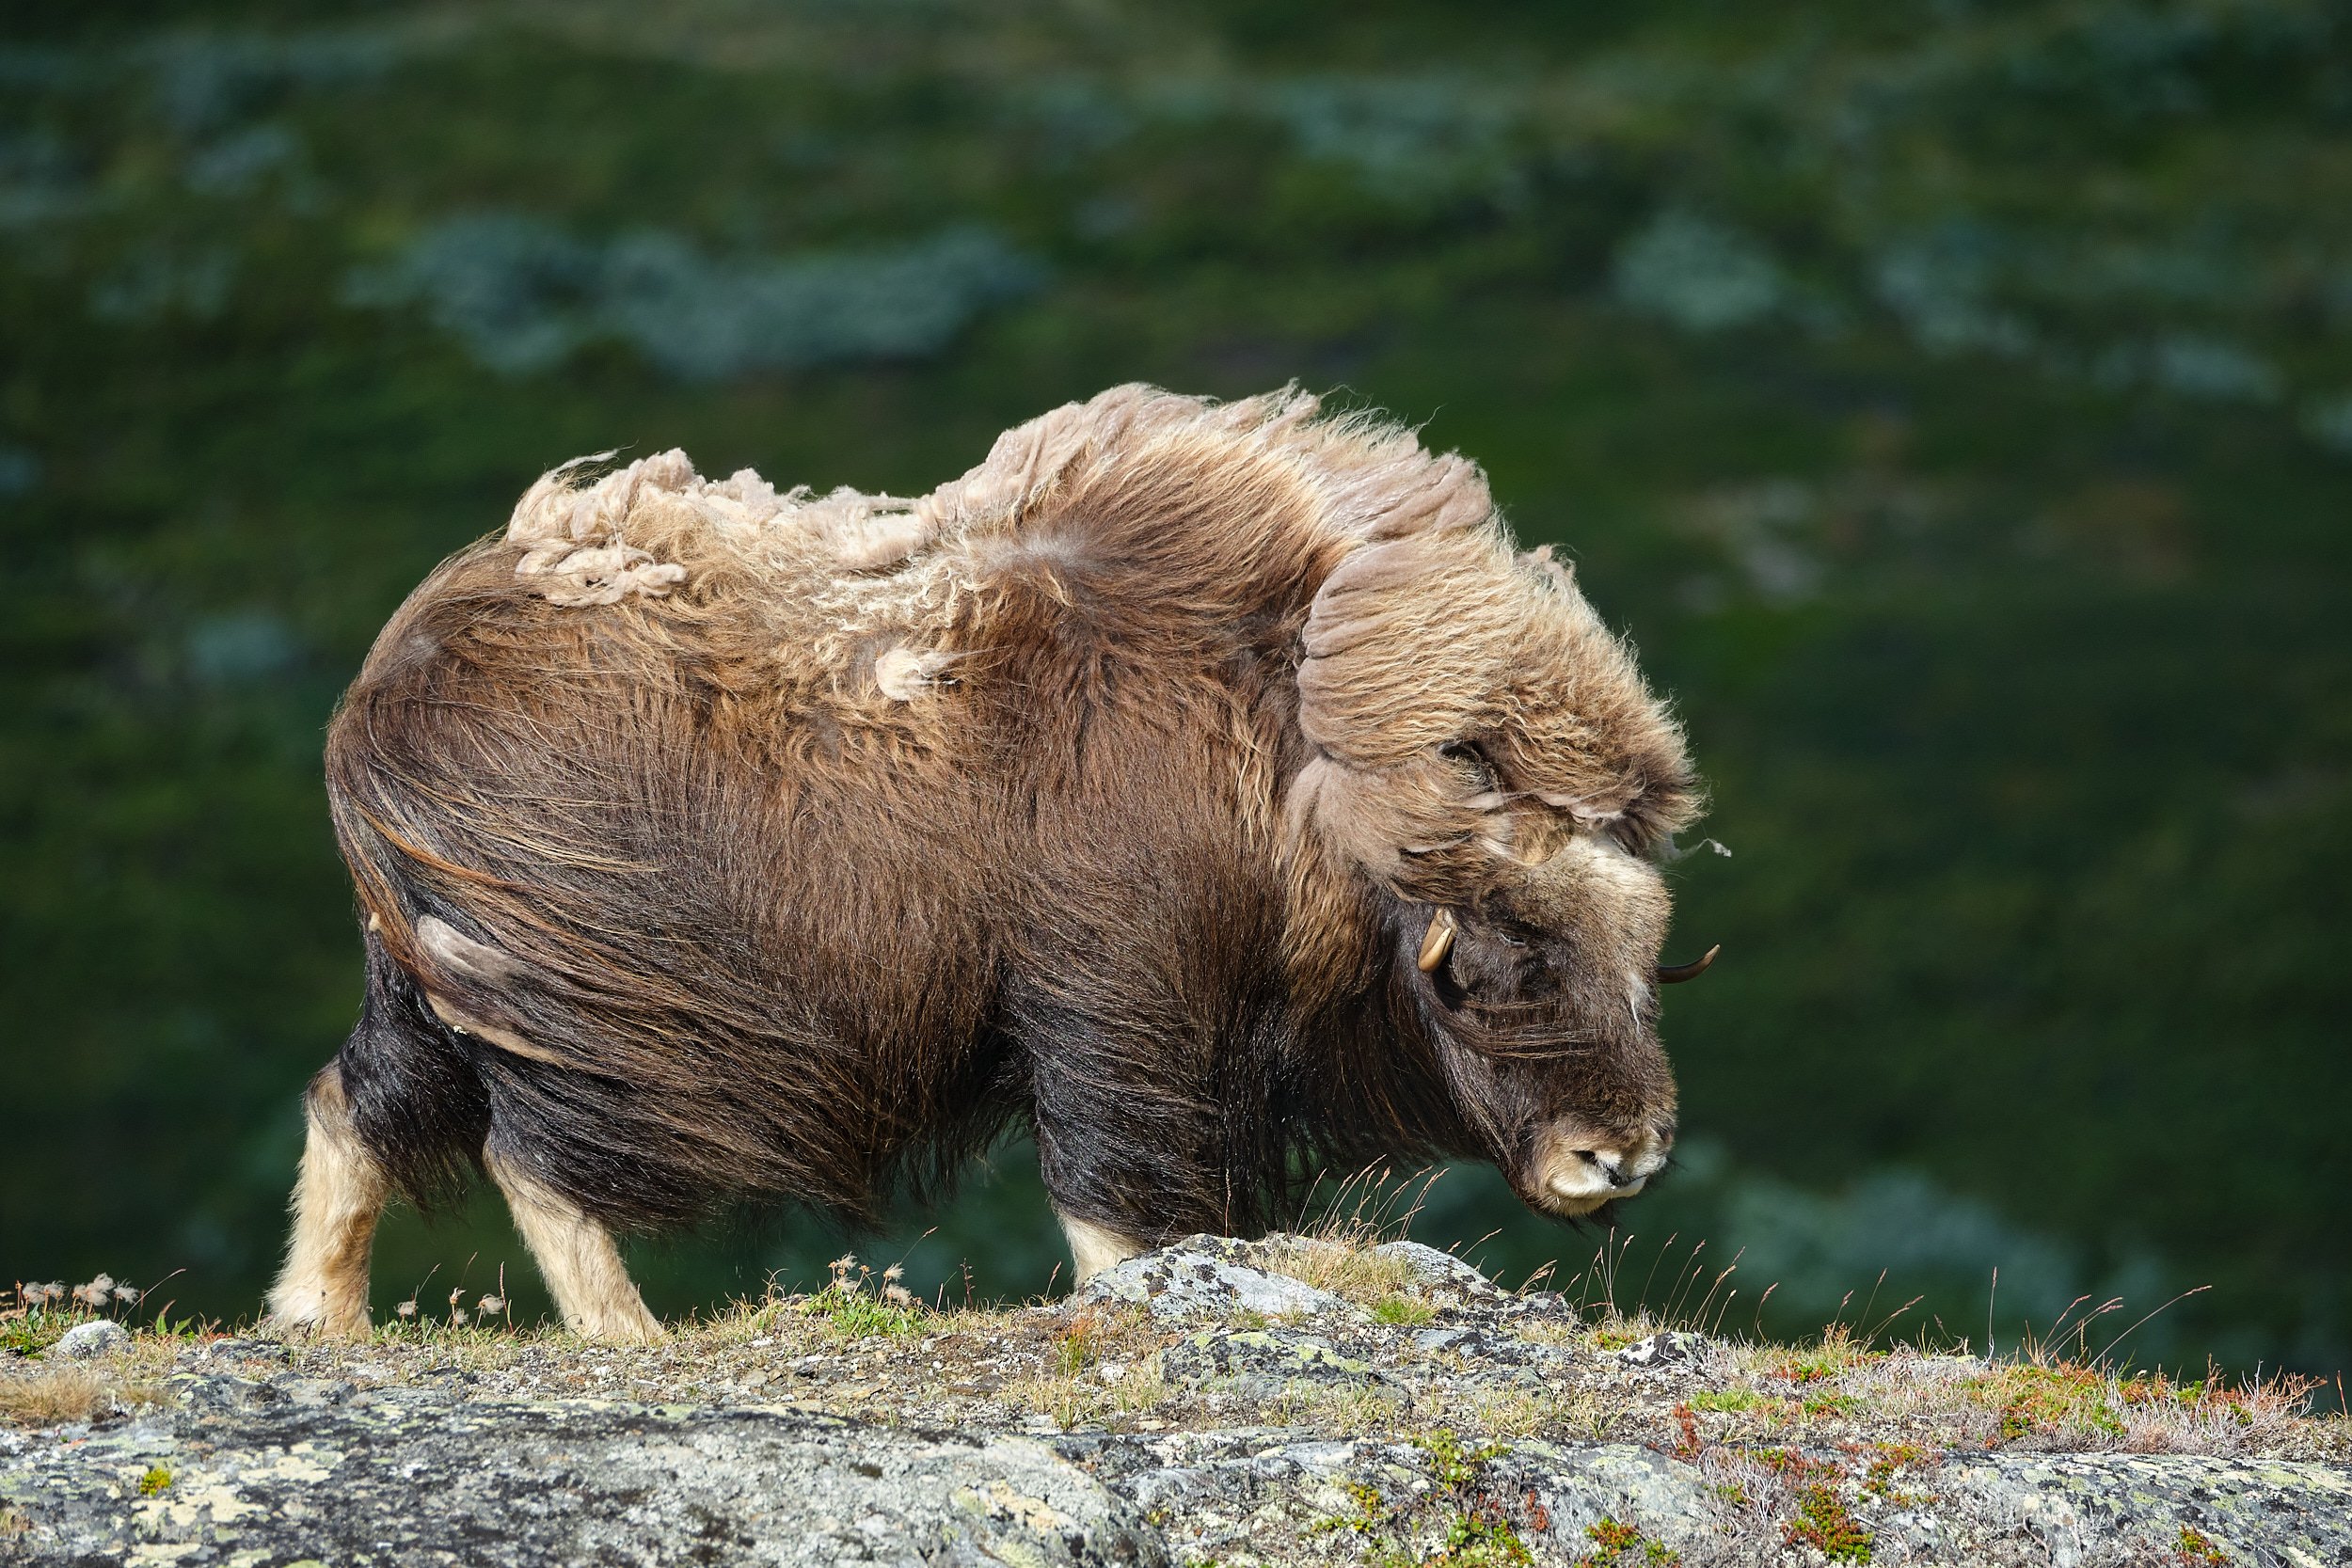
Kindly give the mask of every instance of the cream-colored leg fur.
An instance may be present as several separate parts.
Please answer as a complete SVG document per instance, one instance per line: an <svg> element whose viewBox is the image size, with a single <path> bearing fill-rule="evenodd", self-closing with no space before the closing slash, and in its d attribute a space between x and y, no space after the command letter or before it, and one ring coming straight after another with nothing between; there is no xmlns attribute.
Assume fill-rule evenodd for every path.
<svg viewBox="0 0 2352 1568"><path fill-rule="evenodd" d="M1093 1275L1147 1250L1144 1244L1089 1222L1057 1212L1056 1217L1064 1230L1073 1257L1076 1283L1082 1283Z"/></svg>
<svg viewBox="0 0 2352 1568"><path fill-rule="evenodd" d="M507 1200L514 1220L554 1298L567 1326L588 1339L618 1343L653 1343L665 1336L631 1281L611 1235L574 1205L494 1151L485 1151L485 1164Z"/></svg>
<svg viewBox="0 0 2352 1568"><path fill-rule="evenodd" d="M331 1066L315 1078L306 1098L307 1138L292 1204L294 1227L286 1262L268 1298L268 1315L282 1325L313 1329L336 1337L360 1337L369 1331L370 1259L376 1224L389 1188L382 1169L361 1145L351 1124L339 1072Z"/></svg>

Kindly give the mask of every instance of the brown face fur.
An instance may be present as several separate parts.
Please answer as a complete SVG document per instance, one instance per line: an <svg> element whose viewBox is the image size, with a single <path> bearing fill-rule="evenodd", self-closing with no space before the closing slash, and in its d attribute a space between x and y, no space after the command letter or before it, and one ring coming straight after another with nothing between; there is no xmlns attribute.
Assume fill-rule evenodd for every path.
<svg viewBox="0 0 2352 1568"><path fill-rule="evenodd" d="M1667 898L1656 870L1605 832L1588 832L1556 845L1537 865L1501 861L1491 885L1454 913L1455 933L1442 959L1423 976L1425 1019L1449 1068L1458 1101L1474 1108L1489 1154L1526 1201L1548 1212L1577 1215L1630 1192L1654 1172L1674 1139L1676 1101L1674 1079L1656 1036L1655 957L1667 914Z"/></svg>
<svg viewBox="0 0 2352 1568"><path fill-rule="evenodd" d="M1009 1123L1031 1130L1057 1211L1127 1239L1263 1227L1287 1211L1302 1165L1451 1153L1495 1160L1538 1208L1574 1214L1640 1184L1671 1140L1675 1090L1652 1025L1666 895L1641 851L1692 815L1694 785L1677 732L1557 562L1514 552L1474 467L1372 420L1323 419L1295 392L1222 406L1127 387L1009 432L980 468L920 500L775 494L751 475L711 485L669 453L593 483L561 470L527 495L509 531L442 566L389 625L329 734L329 793L370 931L369 1008L337 1065L352 1127L396 1183L425 1196L485 1158L602 1225L669 1226L732 1203L806 1202L861 1223L895 1186L936 1187ZM1415 959L1436 911L1459 922L1453 951L1428 973Z"/></svg>

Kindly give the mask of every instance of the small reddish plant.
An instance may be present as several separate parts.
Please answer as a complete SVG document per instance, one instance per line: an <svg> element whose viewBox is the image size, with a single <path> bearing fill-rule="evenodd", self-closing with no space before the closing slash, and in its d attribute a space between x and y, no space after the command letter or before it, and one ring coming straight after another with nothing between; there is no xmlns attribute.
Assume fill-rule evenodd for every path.
<svg viewBox="0 0 2352 1568"><path fill-rule="evenodd" d="M1695 1462L1702 1448L1695 1413L1688 1402L1677 1403L1674 1412L1679 1433L1679 1439L1673 1452L1674 1457L1688 1462Z"/></svg>

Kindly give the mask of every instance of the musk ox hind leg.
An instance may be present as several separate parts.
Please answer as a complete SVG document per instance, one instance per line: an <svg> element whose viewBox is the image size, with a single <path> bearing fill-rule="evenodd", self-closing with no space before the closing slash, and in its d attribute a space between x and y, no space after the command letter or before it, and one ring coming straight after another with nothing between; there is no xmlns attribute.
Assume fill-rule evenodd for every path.
<svg viewBox="0 0 2352 1568"><path fill-rule="evenodd" d="M285 1264L267 1300L268 1315L279 1324L342 1337L363 1337L369 1330L370 1259L376 1225L390 1187L386 1172L361 1142L354 1127L339 1067L330 1064L313 1079L306 1097L306 1143L292 1204L294 1224Z"/></svg>
<svg viewBox="0 0 2352 1568"><path fill-rule="evenodd" d="M294 1227L285 1265L266 1302L269 1316L280 1324L347 1337L367 1333L370 1261L377 1220L388 1198L396 1192L425 1207L457 1187L488 1122L480 1081L457 1042L425 1007L414 983L392 962L372 924L364 937L368 975L360 1018L333 1063L314 1077L306 1095L307 1139L293 1201Z"/></svg>
<svg viewBox="0 0 2352 1568"><path fill-rule="evenodd" d="M1057 1210L1055 1215L1065 1234L1073 1255L1075 1283L1080 1283L1148 1249L1147 1244L1122 1235L1114 1230Z"/></svg>
<svg viewBox="0 0 2352 1568"><path fill-rule="evenodd" d="M551 1187L535 1179L521 1162L501 1152L494 1142L485 1149L485 1164L505 1197L513 1218L557 1304L566 1325L585 1338L612 1343L653 1343L665 1338L662 1328L644 1305L608 1230Z"/></svg>

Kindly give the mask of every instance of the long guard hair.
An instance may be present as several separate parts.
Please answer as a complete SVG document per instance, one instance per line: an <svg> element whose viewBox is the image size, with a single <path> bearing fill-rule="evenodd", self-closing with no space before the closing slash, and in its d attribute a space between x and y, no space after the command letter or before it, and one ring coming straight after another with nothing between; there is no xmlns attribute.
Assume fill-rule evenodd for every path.
<svg viewBox="0 0 2352 1568"><path fill-rule="evenodd" d="M1408 971L1432 904L1475 902L1499 859L1531 864L1580 832L1605 831L1638 848L1688 818L1695 791L1678 732L1557 562L1515 552L1474 467L1368 417L1327 417L1295 389L1224 405L1127 386L1009 431L972 472L919 499L774 490L750 471L708 482L674 451L610 469L571 464L539 481L505 529L435 570L388 625L330 727L326 761L335 826L368 929L366 1013L337 1062L357 1132L402 1191L433 1203L489 1150L610 1227L668 1227L734 1203L804 1203L864 1226L895 1190L933 1191L1009 1123L1029 1125L1058 1207L1140 1237L1265 1224L1303 1164L1417 1151L1503 1158L1514 1119L1482 1099ZM1670 1079L1587 1029L1567 1098L1592 1118L1671 1097ZM1622 959L1663 929L1647 912L1596 944Z"/></svg>

